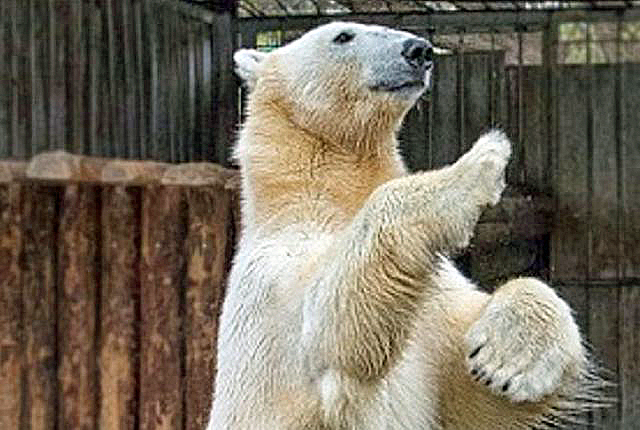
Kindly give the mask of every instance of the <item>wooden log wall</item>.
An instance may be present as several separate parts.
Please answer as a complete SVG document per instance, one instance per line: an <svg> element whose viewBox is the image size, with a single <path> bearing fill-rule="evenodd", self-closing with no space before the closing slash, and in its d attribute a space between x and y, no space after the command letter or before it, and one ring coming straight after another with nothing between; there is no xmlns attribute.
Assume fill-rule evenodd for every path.
<svg viewBox="0 0 640 430"><path fill-rule="evenodd" d="M210 406L214 375L217 326L227 270L233 250L237 222L235 173L207 163L173 165L78 157L62 153L46 153L28 163L0 162L0 429L204 429Z"/></svg>

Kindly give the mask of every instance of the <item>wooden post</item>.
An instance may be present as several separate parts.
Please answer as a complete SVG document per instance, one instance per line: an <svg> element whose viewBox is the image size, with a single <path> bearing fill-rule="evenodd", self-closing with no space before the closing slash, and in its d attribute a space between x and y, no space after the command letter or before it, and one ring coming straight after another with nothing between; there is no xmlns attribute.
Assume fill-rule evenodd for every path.
<svg viewBox="0 0 640 430"><path fill-rule="evenodd" d="M106 186L102 192L102 279L100 299L99 358L100 411L99 416L99 428L106 430L135 430L137 409L137 378L139 374L139 326L139 302L140 222L139 217L140 195L139 190L120 186Z"/></svg>
<svg viewBox="0 0 640 430"><path fill-rule="evenodd" d="M22 209L23 248L22 259L22 286L25 353L25 406L23 428L34 430L50 430L56 428L56 417L59 394L56 376L57 359L56 346L56 282L55 277L56 255L56 226L58 189L54 187L36 185L32 183L24 186Z"/></svg>
<svg viewBox="0 0 640 430"><path fill-rule="evenodd" d="M98 275L100 270L98 259L99 230L98 225L99 196L96 187L87 185L67 185L61 207L59 238L59 272L60 280L58 314L58 344L60 361L58 373L61 398L59 416L59 428L90 430L96 427L97 384L96 373L96 296Z"/></svg>
<svg viewBox="0 0 640 430"><path fill-rule="evenodd" d="M223 294L227 259L227 248L231 242L228 237L231 216L230 212L231 200L230 192L221 187L200 187L189 190L188 195L189 213L187 243L186 340L186 394L185 399L186 429L205 429L210 408L215 366L218 320Z"/></svg>
<svg viewBox="0 0 640 430"><path fill-rule="evenodd" d="M183 369L183 347L181 312L183 308L181 296L184 286L184 245L185 235L183 190L177 187L148 186L143 190L142 207L141 247L142 251L141 272L141 290L140 307L141 311L140 425L141 430L162 429L183 429L183 387L181 377Z"/></svg>
<svg viewBox="0 0 640 430"><path fill-rule="evenodd" d="M22 295L19 262L22 233L20 223L20 197L21 187L16 184L4 184L0 182L0 429L18 429L21 415L23 356L21 313L22 307Z"/></svg>

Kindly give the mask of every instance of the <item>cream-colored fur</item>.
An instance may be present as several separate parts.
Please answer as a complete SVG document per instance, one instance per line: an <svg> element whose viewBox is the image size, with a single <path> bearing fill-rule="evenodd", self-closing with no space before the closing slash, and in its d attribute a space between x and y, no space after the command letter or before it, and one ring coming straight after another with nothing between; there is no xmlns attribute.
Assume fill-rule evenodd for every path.
<svg viewBox="0 0 640 430"><path fill-rule="evenodd" d="M340 430L355 429L514 429L546 426L579 405L588 364L570 308L546 285L534 279L515 279L498 288L493 295L483 294L458 272L445 256L468 244L483 207L497 203L504 186L504 171L512 149L504 133L494 130L479 138L471 150L452 165L435 171L408 174L398 153L395 136L404 115L429 82L429 64L409 65L402 52L412 34L361 24L334 23L319 28L269 54L240 50L235 57L238 70L250 89L247 114L235 153L242 169L243 229L221 317L214 402L208 429ZM400 87L419 72L422 83ZM345 32L354 37L346 41L335 37Z"/></svg>

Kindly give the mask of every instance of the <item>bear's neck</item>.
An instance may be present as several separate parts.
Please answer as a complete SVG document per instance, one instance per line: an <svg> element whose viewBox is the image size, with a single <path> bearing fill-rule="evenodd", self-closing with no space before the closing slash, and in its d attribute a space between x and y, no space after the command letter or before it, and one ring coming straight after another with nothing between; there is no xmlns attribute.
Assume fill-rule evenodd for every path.
<svg viewBox="0 0 640 430"><path fill-rule="evenodd" d="M366 135L376 137L364 144L334 140L329 142L324 138L299 128L279 112L270 111L258 115L250 114L242 129L236 154L242 170L243 188L243 216L245 232L257 231L270 232L294 224L314 224L324 229L335 230L341 228L352 219L372 192L380 185L389 180L406 174L406 169L397 151L394 126L367 131ZM350 147L351 152L344 150Z"/></svg>

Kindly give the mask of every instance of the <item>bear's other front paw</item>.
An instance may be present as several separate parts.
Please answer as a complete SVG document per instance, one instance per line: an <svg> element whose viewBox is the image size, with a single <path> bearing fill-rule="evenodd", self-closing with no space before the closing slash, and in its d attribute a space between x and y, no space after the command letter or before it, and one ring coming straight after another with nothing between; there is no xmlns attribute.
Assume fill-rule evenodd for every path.
<svg viewBox="0 0 640 430"><path fill-rule="evenodd" d="M473 193L477 198L479 205L496 205L506 185L505 176L505 169L511 155L511 144L505 133L499 130L492 130L481 136L470 150L460 158L456 164L459 169L460 174L470 180Z"/></svg>
<svg viewBox="0 0 640 430"><path fill-rule="evenodd" d="M578 328L572 318L570 308L545 284L534 279L523 278L508 282L494 293L483 314L471 327L466 335L467 363L470 374L478 383L486 385L496 394L506 396L515 402L536 401L547 395L555 393L569 396L575 391L578 378L586 360Z"/></svg>

